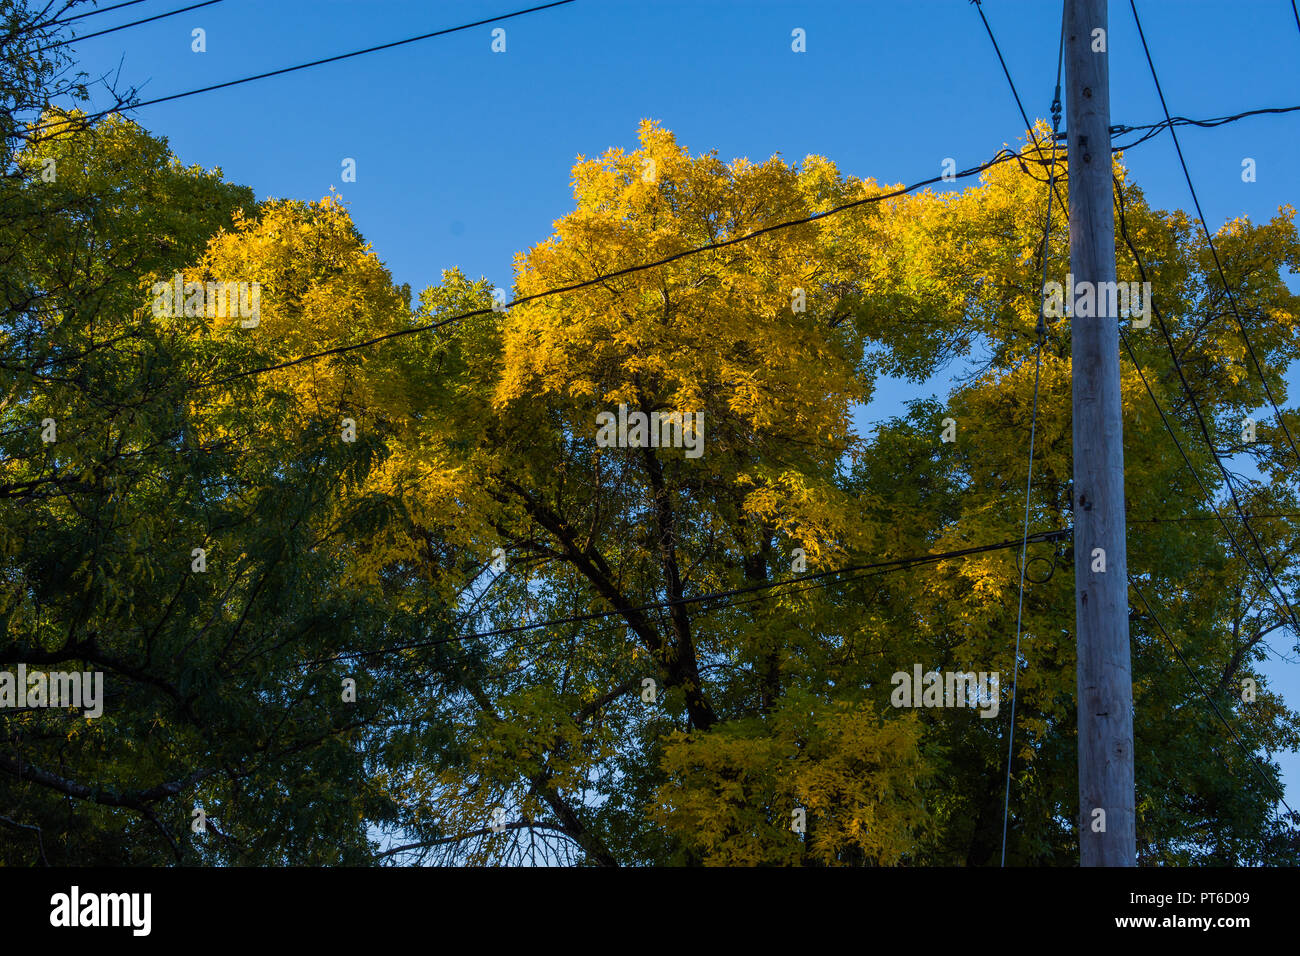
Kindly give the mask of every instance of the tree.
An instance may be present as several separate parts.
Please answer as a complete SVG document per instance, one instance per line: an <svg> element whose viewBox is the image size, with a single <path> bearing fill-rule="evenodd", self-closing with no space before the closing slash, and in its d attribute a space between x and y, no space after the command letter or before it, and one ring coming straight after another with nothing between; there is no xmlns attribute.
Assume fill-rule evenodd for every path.
<svg viewBox="0 0 1300 956"><path fill-rule="evenodd" d="M288 389L272 378L213 383L229 366L253 364L302 341L290 328L330 332L318 322L323 294L368 326L409 320L399 294L335 202L254 205L251 190L175 160L164 144L118 116L87 126L47 113L51 130L18 156L23 168L38 169L51 157L63 173L55 182L22 181L49 210L40 230L5 237L12 252L5 276L32 290L33 306L4 326L1 529L0 668L103 674L102 715L34 707L1 715L0 800L6 822L26 834L0 849L5 862L96 863L360 863L372 857L371 827L397 812L378 787L390 747L399 752L417 683L398 659L370 669L338 653L431 633L416 609L388 603L388 582L347 576L349 542L381 532L392 519L391 502L351 493L379 460L383 430L373 427L345 441L339 413L361 415L359 402L322 404L318 392ZM238 314L203 297L228 282L245 284ZM243 317L257 283L259 325ZM185 296L166 301L178 274ZM347 377L330 383L347 393Z"/></svg>
<svg viewBox="0 0 1300 956"><path fill-rule="evenodd" d="M413 776L402 792L421 808L405 851L427 859L518 860L540 833L553 857L599 863L989 863L999 859L1008 713L982 720L973 710L892 707L892 675L923 668L1001 673L1004 708L1010 693L1018 568L1012 547L896 573L822 580L818 586L766 587L811 572L1019 538L1030 418L1045 171L1051 157L1029 148L959 195L915 193L442 328L402 391L427 415L398 432L388 480L421 516L402 554L440 539L465 556L461 562L428 552L427 575L461 604L462 669L447 672L433 706L455 731L431 771ZM644 124L639 150L578 161L574 207L554 236L519 258L515 296L527 297L884 192L812 156L798 167L690 156L662 129ZM1125 371L1133 569L1170 608L1193 666L1232 676L1220 689L1220 706L1259 725L1251 744L1271 750L1295 747L1296 717L1249 667L1273 628L1248 571L1204 514L1197 488L1131 367ZM1288 830L1269 821L1273 799L1198 699L1148 617L1134 612L1143 861L1282 861L1260 850ZM1034 546L1018 685L1009 862L1070 864L1076 859L1074 670L1069 546ZM1207 360L1188 371L1219 421L1259 404L1258 385L1222 366L1241 346L1200 317L1218 298L1185 216L1155 213L1129 187L1129 220L1161 269L1151 277L1165 321ZM1226 232L1238 297L1260 317L1258 346L1272 375L1294 358L1294 300L1277 277L1277 262L1294 261L1296 234L1288 210L1264 227L1235 222ZM1070 428L1068 323L1055 323L1044 346L1031 524L1036 531L1069 527ZM962 389L856 436L850 416L882 371L922 377L959 357L976 363ZM605 447L602 412L702 413L704 447ZM1137 337L1137 352L1185 445L1186 406L1157 337ZM454 275L424 295L426 321L487 307L486 290ZM1268 496L1280 512L1293 495L1281 485L1284 446L1276 436L1253 450L1278 481ZM1060 220L1049 242L1052 275L1066 272L1066 233ZM1222 688L1249 675L1262 689L1252 706ZM1283 565L1286 520L1272 528L1270 565ZM478 582L492 552L511 556L489 584ZM1197 473L1222 495L1203 449ZM957 441L941 442L944 417L957 423ZM1226 615L1250 601L1249 622Z"/></svg>
<svg viewBox="0 0 1300 956"><path fill-rule="evenodd" d="M24 217L0 225L6 308L0 330L0 665L104 673L104 716L39 707L0 713L0 824L16 832L0 862L154 863L573 862L592 864L983 865L1000 857L1010 675L1017 674L1008 861L1071 865L1077 852L1071 552L1060 540L1030 546L1020 661L1013 660L1027 435L1037 406L1032 529L1070 526L1069 324L1052 323L1034 393L1041 256L1058 282L1066 264L1064 222L1043 223L1045 168L1068 190L1065 158L1027 147L961 193L893 195L814 156L797 165L693 156L655 123L642 124L639 147L575 164L575 209L517 262L516 305L503 310L488 284L451 269L411 307L337 200L254 202L250 191L172 157L165 144L121 118L51 110L29 124L3 189ZM1117 163L1121 267L1152 282L1157 321L1127 332L1138 364L1124 367L1131 567L1145 597L1132 606L1142 862L1293 863L1297 821L1271 817L1276 766L1248 767L1167 645L1156 616L1255 751L1296 749L1300 723L1253 667L1293 622L1261 568L1294 589L1295 487L1281 428L1247 442L1239 425L1264 399L1224 313L1216 267L1184 216L1150 209ZM1296 352L1296 303L1278 272L1300 260L1291 209L1266 224L1229 223L1217 244L1275 395ZM859 435L853 419L883 373L923 378L961 361L970 367L961 387ZM999 688L956 707L900 706L895 687L918 670L1001 675ZM1230 490L1207 449L1250 455L1264 478L1232 480L1251 526L1229 517L1236 543L1205 509ZM920 562L901 560L1006 542L1008 547ZM782 227L852 202L848 211ZM41 181L47 158L64 174Z"/></svg>

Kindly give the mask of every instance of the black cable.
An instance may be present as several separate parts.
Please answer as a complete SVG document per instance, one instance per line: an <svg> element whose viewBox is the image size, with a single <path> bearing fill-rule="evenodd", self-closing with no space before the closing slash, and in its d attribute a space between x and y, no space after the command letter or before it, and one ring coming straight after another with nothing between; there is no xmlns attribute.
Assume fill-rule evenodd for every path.
<svg viewBox="0 0 1300 956"><path fill-rule="evenodd" d="M813 573L780 581L768 582L695 596L651 602L629 608L579 614L557 619L400 645L369 651L345 652L316 662L371 656L474 639L503 636L571 623L580 623L612 616L678 606L685 606L853 573L886 569L904 569L957 557L962 557L1020 546L1022 539L1018 539L946 552L895 559ZM1029 535L1026 540L1038 543L1058 540L1071 534L1068 528Z"/></svg>
<svg viewBox="0 0 1300 956"><path fill-rule="evenodd" d="M1017 615L1013 664L1013 683L1008 738L1008 751L1001 853L1001 865L1005 867L1013 754L1025 580L1027 572L1026 549L1029 530L1036 423L1039 401L1042 348L1046 340L1047 328L1044 297L1040 293L1036 333L1034 385L1023 526L1025 539L1021 549ZM1042 244L1040 290L1046 287L1051 232L1053 199L1059 197L1056 188L1056 135L1059 129L1061 114L1060 88L1064 49L1065 23L1063 14L1061 27L1055 88L1051 110L1053 118L1052 158L1047 181L1048 186ZM994 36L978 0L973 0L985 25L1035 148L1041 150Z"/></svg>
<svg viewBox="0 0 1300 956"><path fill-rule="evenodd" d="M1213 128L1253 116L1285 114L1300 111L1300 105L1277 108L1261 108L1204 120L1196 120L1183 117L1173 117L1157 123L1132 126L1128 125L1113 125L1109 128L1113 137L1139 131L1158 132L1178 126L1196 126L1202 128ZM1067 134L1060 134L1059 138Z"/></svg>
<svg viewBox="0 0 1300 956"><path fill-rule="evenodd" d="M1171 122L1170 130L1181 166L1211 253L1233 313L1248 351L1258 371L1270 404L1299 464L1300 452L1275 400L1265 372L1257 356L1237 307L1236 300L1225 273L1193 184L1190 175L1153 62L1136 8L1134 0L1129 0L1142 45L1166 119Z"/></svg>
<svg viewBox="0 0 1300 956"><path fill-rule="evenodd" d="M1120 336L1126 350L1165 428L1205 497L1213 515L1160 519L1128 519L1129 523L1183 522L1189 520L1217 520L1230 540L1233 550L1262 592L1275 602L1279 596L1273 592L1268 581L1263 578L1250 560L1223 516L1215 506L1213 496L1205 485L1179 440L1154 393L1129 339L1121 327ZM1244 524L1247 517L1282 517L1283 515L1247 515L1240 513ZM1282 604L1290 611L1284 596L1281 596ZM1288 615L1282 614L1280 619L1285 622ZM1291 619L1294 626L1295 619L1293 614Z"/></svg>
<svg viewBox="0 0 1300 956"><path fill-rule="evenodd" d="M1281 788L1265 774L1259 765L1258 758L1249 750L1228 721L1208 691L1197 676L1161 622L1135 580L1130 576L1130 584L1141 599L1151 620L1155 623L1157 627L1218 717L1267 786L1277 792L1277 798L1290 813L1294 813L1285 799Z"/></svg>
<svg viewBox="0 0 1300 956"><path fill-rule="evenodd" d="M982 8L981 0L970 0L976 7L988 35L991 41L1027 131L1036 149L1042 151L1032 124L1030 121L994 34ZM1062 53L1058 55L1056 86L1052 107L1052 113L1055 121L1053 127L1053 143L1058 134L1060 107L1060 93L1064 37L1064 20L1063 18L1060 41ZM1053 183L1051 188L1056 195L1057 202L1064 207L1065 203Z"/></svg>
<svg viewBox="0 0 1300 956"><path fill-rule="evenodd" d="M39 29L45 27L65 24L77 20L145 2L145 0L124 0L126 1L108 7L98 8L84 13L78 14L61 19L51 20L37 25L32 29Z"/></svg>
<svg viewBox="0 0 1300 956"><path fill-rule="evenodd" d="M888 568L857 572L839 580L819 580L783 591L779 594L758 594L740 599L724 601L714 606L703 608L693 620L693 626L699 627L699 619L719 610L730 610L747 605L792 595L832 585L860 581L866 578L909 570L910 567ZM577 634L560 634L517 643L509 647L511 651L545 645L568 639L576 639ZM587 638L613 630L626 630L630 625L625 621L618 622L584 630L582 636ZM473 653L468 652L458 657L454 657L447 663L451 666L463 664L475 659ZM517 665L501 673L484 675L486 680L500 680L520 669ZM330 663L350 656L345 653L334 657L308 662L308 665ZM371 653L375 655L408 649L406 646L380 649ZM445 666L433 668L428 673L449 677ZM538 622L539 627L551 622Z"/></svg>
<svg viewBox="0 0 1300 956"><path fill-rule="evenodd" d="M1136 518L1128 518L1129 523L1157 523L1180 522L1194 520L1214 520L1218 518L1217 514L1200 516L1192 515L1171 517L1142 519ZM1252 519L1259 518L1300 518L1300 512L1279 512L1275 513L1255 513L1244 516Z"/></svg>
<svg viewBox="0 0 1300 956"><path fill-rule="evenodd" d="M197 389L226 385L239 379L291 367L323 357L351 352L395 338L437 329L465 319L484 315L531 301L588 287L610 279L657 267L685 257L739 243L778 230L808 223L863 205L896 197L939 182L971 177L1010 160L1018 160L1023 170L1026 156L1003 148L991 161L954 174L950 179L936 176L893 191L844 204L813 215L768 226L740 236L684 251L659 260L629 267L573 284L521 297L498 307L473 310L451 316L446 319L398 330L351 344L307 354L294 359L248 370L210 382L192 383L191 387ZM1260 113L1300 110L1298 106L1293 108L1258 110L1220 119L1229 122ZM63 362L59 359L44 359L34 367ZM1167 122L1148 127L1133 127L1137 129L1166 128ZM1113 147L1112 152L1121 152L1124 147ZM1027 160L1045 165L1043 160Z"/></svg>
<svg viewBox="0 0 1300 956"><path fill-rule="evenodd" d="M124 109L137 109L268 78L347 59L473 28L491 23L498 22L571 3L576 0L555 0L545 4L415 36L253 75L102 111L80 119L80 123L89 123ZM56 122L36 126L28 131L28 136L60 123Z"/></svg>
<svg viewBox="0 0 1300 956"><path fill-rule="evenodd" d="M1300 624L1269 564L1266 553L1246 518L1230 474L1220 459L1199 404L1184 373L1169 331L1152 294L1150 306L1168 350L1183 391L1191 405L1210 454L1222 475L1236 512L1260 556L1266 576L1272 583L1296 632L1300 634ZM1137 264L1140 279L1144 284L1149 281L1142 258L1127 231L1126 206L1122 185L1117 178L1113 178L1117 200L1121 235ZM1202 490L1207 496L1211 509L1217 512L1210 494L1179 443L1162 411L1161 417ZM1244 553L1224 521L1220 520L1247 568L1253 571L1253 564L1246 560ZM1120 333L1131 357L1140 370L1136 357L1121 326ZM1147 384L1147 391L1155 403L1155 395Z"/></svg>
<svg viewBox="0 0 1300 956"><path fill-rule="evenodd" d="M810 223L865 205L881 202L942 181L972 176L1012 159L1024 159L1018 154L1004 148L990 161L960 172L947 179L941 174L904 187L845 203L820 212L756 229L747 233L686 250L649 262L630 266L571 284L520 297L502 305L460 313L441 320L398 330L345 346L339 346L270 365L244 371L214 381L194 384L194 388L219 387L239 379L295 366L319 358L346 353L399 337L437 329L468 318L490 314L532 301L582 289L615 278L651 269L691 256L745 242L776 231Z"/></svg>
<svg viewBox="0 0 1300 956"><path fill-rule="evenodd" d="M861 206L897 197L927 186L977 175L1004 162L1016 160L1023 165L1026 161L1025 155L1004 148L989 161L955 174L947 179L941 174L892 191L843 204L815 214L763 227L746 234L687 250L653 261L629 267L566 286L551 289L518 298L498 307L473 310L451 316L445 319L399 330L344 346L340 346L277 363L244 371L210 382L193 384L193 388L219 387L239 379L291 367L320 358L341 354L364 348L395 338L436 329L467 319L506 309L535 300L582 289L611 279L661 266L686 257L740 243L779 230L809 223ZM1217 125L1260 113L1289 112L1297 107L1251 111L1222 119ZM1161 130L1169 123L1153 124ZM1124 147L1113 147L1111 152L1120 152ZM1046 160L1027 160L1046 165Z"/></svg>
<svg viewBox="0 0 1300 956"><path fill-rule="evenodd" d="M828 576L848 570L811 575L783 582L772 582L769 586L804 583L802 587L792 587L779 594L758 594L738 600L729 600L716 606L702 609L701 616L723 609L729 610L745 605L790 595L814 589L908 570L912 567L957 554L969 553L969 549L964 552L952 552L948 555L931 555L907 565L895 566L888 562L867 566L845 578L830 580ZM379 649L369 652L346 652L331 657L305 662L304 666L320 670L323 665L346 659L378 655L420 647L453 642L479 636L471 635ZM474 654L467 652L428 670L427 674L453 680L457 677L448 670L475 660ZM554 643L566 639L573 640L578 636L561 634L517 643L510 647L512 651ZM629 628L626 620L584 631L584 636ZM484 675L483 680L502 680L523 669L519 664L498 673ZM1034 539L1052 540L1069 534L1069 528L1056 532L1047 532L1034 535ZM567 622L567 618L554 621L538 622L533 626L541 628ZM999 546L987 546L981 550L1014 546L1016 542L1011 541ZM715 596L706 596L698 600L711 599ZM757 589L747 588L739 591L752 591ZM724 596L735 592L719 592ZM502 632L484 632L493 635Z"/></svg>
<svg viewBox="0 0 1300 956"><path fill-rule="evenodd" d="M833 581L825 578L791 588L779 594L757 594L743 599L726 601L716 606L702 609L700 616L724 609L730 610L745 605L788 596L814 589L909 570L913 565L898 567L886 567L856 572L845 578ZM372 652L345 653L308 662L304 665L320 670L323 665L354 657L373 656L440 643L449 643L480 635L466 635L462 637L379 649ZM449 679L456 677L448 670L476 659L471 652L467 652L436 667L430 668L427 673ZM510 651L540 646L567 639L573 640L578 636L561 634L513 644ZM584 631L585 637L613 630L626 630L629 626L625 620ZM484 680L502 680L521 669L518 664L499 673L484 675ZM549 626L556 622L537 622L537 627ZM773 584L792 584L805 579L777 583Z"/></svg>
<svg viewBox="0 0 1300 956"><path fill-rule="evenodd" d="M203 2L138 20L93 33L69 38L38 48L31 52L36 53L88 39L112 33L157 20L173 16L181 13L222 2L224 0L205 0Z"/></svg>
<svg viewBox="0 0 1300 956"><path fill-rule="evenodd" d="M318 358L347 353L399 337L437 329L466 319L505 310L527 302L581 289L615 278L658 267L686 257L744 242L775 231L809 223L864 205L884 201L945 180L941 175L899 189L843 204L822 212L760 228L739 236L683 251L661 259L628 267L565 286L534 293L491 308L484 308L456 314L445 319L406 328L350 344L303 355L291 360L247 370L214 381L191 383L189 387L196 389L222 386L239 379L295 366ZM1023 156L1003 148L988 162L954 174L953 178L966 178L1013 159L1024 160ZM49 358L36 364L33 369L52 364L64 364L67 359Z"/></svg>
<svg viewBox="0 0 1300 956"><path fill-rule="evenodd" d="M1196 516L1203 519L1216 518L1227 534L1244 566L1255 578L1257 583L1270 597L1274 596L1267 582L1261 579L1253 564L1247 559L1233 532L1215 506L1213 496L1206 487L1199 474L1188 457L1154 393L1132 346L1121 324L1119 334L1140 378L1160 417L1163 424L1192 475L1206 497L1207 503L1213 512L1213 516ZM1149 130L1146 134L1134 142L1121 147L1113 147L1111 152L1116 152L1136 146L1152 138L1165 128L1172 130L1175 125L1195 125L1207 128L1222 125L1252 115L1260 115L1266 113L1284 113L1300 110L1300 106L1276 109L1262 109L1206 121L1196 121L1183 118L1170 118L1166 109L1166 121L1144 127L1111 127L1111 132L1116 134L1143 129ZM1146 273L1139 254L1128 236L1124 214L1124 203L1122 187L1116 180L1116 188L1119 200L1121 228L1124 239L1138 266L1141 279L1146 282ZM1294 626L1296 620L1295 614L1287 603L1280 585L1269 569L1267 559L1260 548L1262 561L1278 589L1278 594ZM1166 639L1174 649L1185 667L1195 680L1195 675L1172 640L1152 612L1152 618L1160 628ZM1192 393L1183 376L1176 354L1170 342L1171 354L1173 358L1185 391L1195 408L1197 407ZM1236 501L1234 491L1233 498L1243 525L1250 531L1247 516ZM1211 454L1222 469L1207 432L1207 442L1210 446ZM1217 713L1218 709L1207 693L1206 697ZM1231 492L1231 482L1225 470L1224 476ZM1280 517L1283 515L1257 515L1252 517ZM1186 519L1145 519L1151 521L1176 520L1187 520ZM1147 599L1138 591L1145 605ZM1285 801L1279 791L1279 797L1285 806ZM1137 591L1137 584L1130 579L1131 583ZM1232 732L1231 728L1224 719L1225 726ZM1264 778L1266 783L1271 783L1268 779ZM1300 517L1300 512L1294 516ZM1166 341L1169 341L1166 332ZM1144 519L1135 519L1140 522ZM1152 307L1155 312L1154 302ZM1197 413L1199 419L1199 407ZM1223 716L1219 714L1221 721ZM1161 326L1163 331L1163 320ZM1068 219L1068 209L1066 213ZM1204 431L1204 421L1202 427Z"/></svg>
<svg viewBox="0 0 1300 956"><path fill-rule="evenodd" d="M726 601L715 606L703 608L698 616L703 617L717 610L730 609L775 598L780 598L814 589L908 569L904 567L859 572L837 581L823 579L784 591L780 594L760 594L737 600ZM368 652L345 652L329 657L304 662L304 666L319 670L326 664L359 657L377 656L420 647L463 641L481 635L469 634L462 636L408 645L391 646ZM453 657L436 667L430 667L426 673L447 678L455 678L448 670L478 659L467 649L463 655ZM518 642L509 647L510 652L577 638L577 634L557 634ZM625 620L585 630L582 635L587 638L613 630L625 630L630 626ZM495 674L484 674L484 680L499 680L510 676L521 667L515 665ZM553 621L535 622L538 628L566 623L565 618Z"/></svg>

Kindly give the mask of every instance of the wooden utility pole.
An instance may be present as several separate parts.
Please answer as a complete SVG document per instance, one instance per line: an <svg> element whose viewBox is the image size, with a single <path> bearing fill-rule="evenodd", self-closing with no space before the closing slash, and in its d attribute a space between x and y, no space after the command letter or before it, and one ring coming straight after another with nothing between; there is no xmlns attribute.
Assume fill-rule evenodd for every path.
<svg viewBox="0 0 1300 956"><path fill-rule="evenodd" d="M1071 310L1074 480L1073 493L1076 605L1078 741L1081 865L1086 866L1132 866L1136 864L1132 691L1129 636L1122 423L1113 211L1108 58L1109 42L1106 0L1065 0L1070 260L1074 286L1064 291Z"/></svg>

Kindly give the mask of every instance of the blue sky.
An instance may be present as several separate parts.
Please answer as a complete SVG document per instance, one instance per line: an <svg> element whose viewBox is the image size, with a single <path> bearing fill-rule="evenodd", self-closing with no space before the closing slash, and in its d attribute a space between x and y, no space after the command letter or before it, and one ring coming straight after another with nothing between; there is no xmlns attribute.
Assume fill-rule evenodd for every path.
<svg viewBox="0 0 1300 956"><path fill-rule="evenodd" d="M759 0L582 0L506 22L506 53L491 52L493 25L144 109L134 115L187 162L221 168L228 179L253 186L258 197L321 198L335 185L350 204L353 218L397 280L420 290L453 265L509 289L515 254L550 236L553 221L571 209L570 171L576 156L635 146L639 120L656 118L694 153L716 149L722 158L823 155L847 173L884 182L913 182L937 174L945 156L971 167L1022 136L1023 125L976 9L966 0L888 0L794 3ZM505 13L531 5L529 0L226 0L218 4L72 46L82 68L138 87L147 99ZM1300 102L1300 35L1289 0L1140 0L1139 10L1172 113L1200 118ZM1252 118L1215 130L1180 129L1184 151L1211 229L1236 216L1266 220L1294 196L1300 152L1300 115ZM983 5L1031 118L1048 114L1055 71L1061 4L1053 0L987 0ZM1113 0L1110 32L1112 122L1137 125L1163 119L1127 2ZM1133 177L1157 208L1192 208L1171 140L1167 133L1126 156ZM898 412L905 399L947 391L950 373L928 383L884 382L859 424ZM153 1L81 21L83 34L187 4L171 0ZM1263 669L1294 707L1300 705L1300 665L1272 661ZM1300 757L1282 757L1289 795L1300 791ZM1257 182L1241 182L1242 158L1257 160ZM806 30L807 53L791 52L791 30ZM205 29L207 52L191 52L191 29ZM357 182L343 183L341 162L356 159Z"/></svg>

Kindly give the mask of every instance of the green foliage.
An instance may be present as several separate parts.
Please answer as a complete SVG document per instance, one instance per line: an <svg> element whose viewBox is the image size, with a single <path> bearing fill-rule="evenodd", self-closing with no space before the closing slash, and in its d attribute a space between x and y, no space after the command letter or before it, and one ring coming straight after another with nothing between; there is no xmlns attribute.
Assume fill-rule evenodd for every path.
<svg viewBox="0 0 1300 956"><path fill-rule="evenodd" d="M1008 162L960 194L912 194L493 313L489 285L454 270L416 297L395 284L337 200L254 202L252 191L177 160L163 142L121 118L52 112L10 159L0 194L0 666L105 672L104 716L48 708L0 713L0 826L14 827L0 863L360 864L387 861L708 865L990 865L1000 854L1010 676L1019 666L1008 863L1071 865L1077 853L1072 553L1068 545L1033 545L1020 662L1013 661L1019 554L1002 549L908 569L771 587L798 575L1017 538L1022 520L1026 445L1033 401L1039 255L1059 281L1068 261L1063 218L1042 250L1043 183ZM1276 610L1213 521L1131 364L1123 372L1131 568L1188 660L1254 749L1267 755L1300 746L1300 721L1254 669L1281 628ZM518 297L884 193L815 156L798 165L692 156L664 129L644 123L639 149L577 162L573 211L516 263ZM1138 601L1132 619L1141 862L1295 865L1295 821L1273 820L1271 791L1230 743ZM1241 492L1248 513L1295 513L1294 471L1278 429L1242 446L1239 420L1265 400L1223 311L1212 259L1185 215L1152 210L1126 181L1124 221L1153 281L1164 327L1130 333L1152 389L1206 485L1225 494L1168 358L1178 353L1216 444L1252 456L1266 478ZM1300 262L1292 211L1264 224L1230 223L1219 250L1276 393L1299 348L1296 305L1279 272ZM1060 322L1042 345L1031 526L1044 531L1070 525L1070 327ZM1002 713L990 720L972 708L896 709L892 676L931 669L1000 672ZM704 451L598 445L597 416L619 408L703 415ZM921 378L958 361L973 367L964 386L858 435L852 421L884 372ZM228 315L154 313L152 288L179 273L187 280L258 283L261 313L251 326ZM1284 586L1295 588L1296 521L1272 516L1253 525ZM944 417L957 421L957 441L939 441ZM376 833L412 849L387 856ZM1121 240L1120 277L1137 270Z"/></svg>
<svg viewBox="0 0 1300 956"><path fill-rule="evenodd" d="M363 428L356 443L342 443L334 411L277 387L211 388L215 330L152 313L149 285L221 252L221 237L255 217L281 221L282 209L259 210L249 189L226 184L218 172L182 167L160 142L126 121L111 117L90 131L59 132L31 144L18 163L36 170L50 157L62 173L55 181L10 180L6 186L19 201L47 206L41 229L4 231L8 298L0 345L4 353L0 519L0 660L35 669L105 673L104 715L87 719L75 711L34 709L3 714L0 797L5 816L40 828L42 840L5 840L0 861L31 862L40 850L50 863L362 863L372 859L371 826L397 820L397 809L376 783L402 733L388 726L408 713L420 682L399 660L330 659L385 643L429 640L438 621L390 599L391 581L360 584L346 573L351 542L381 534L397 518L392 502L351 493L384 455L380 430ZM300 216L304 237L358 249L356 235L337 233L329 206ZM358 269L295 257L304 288L319 288ZM286 304L282 280L269 297L270 325L303 301ZM357 680L356 703L343 701L343 676ZM194 809L206 812L206 833L191 830ZM44 418L55 420L57 441L42 441ZM206 569L194 571L195 548L204 549Z"/></svg>

